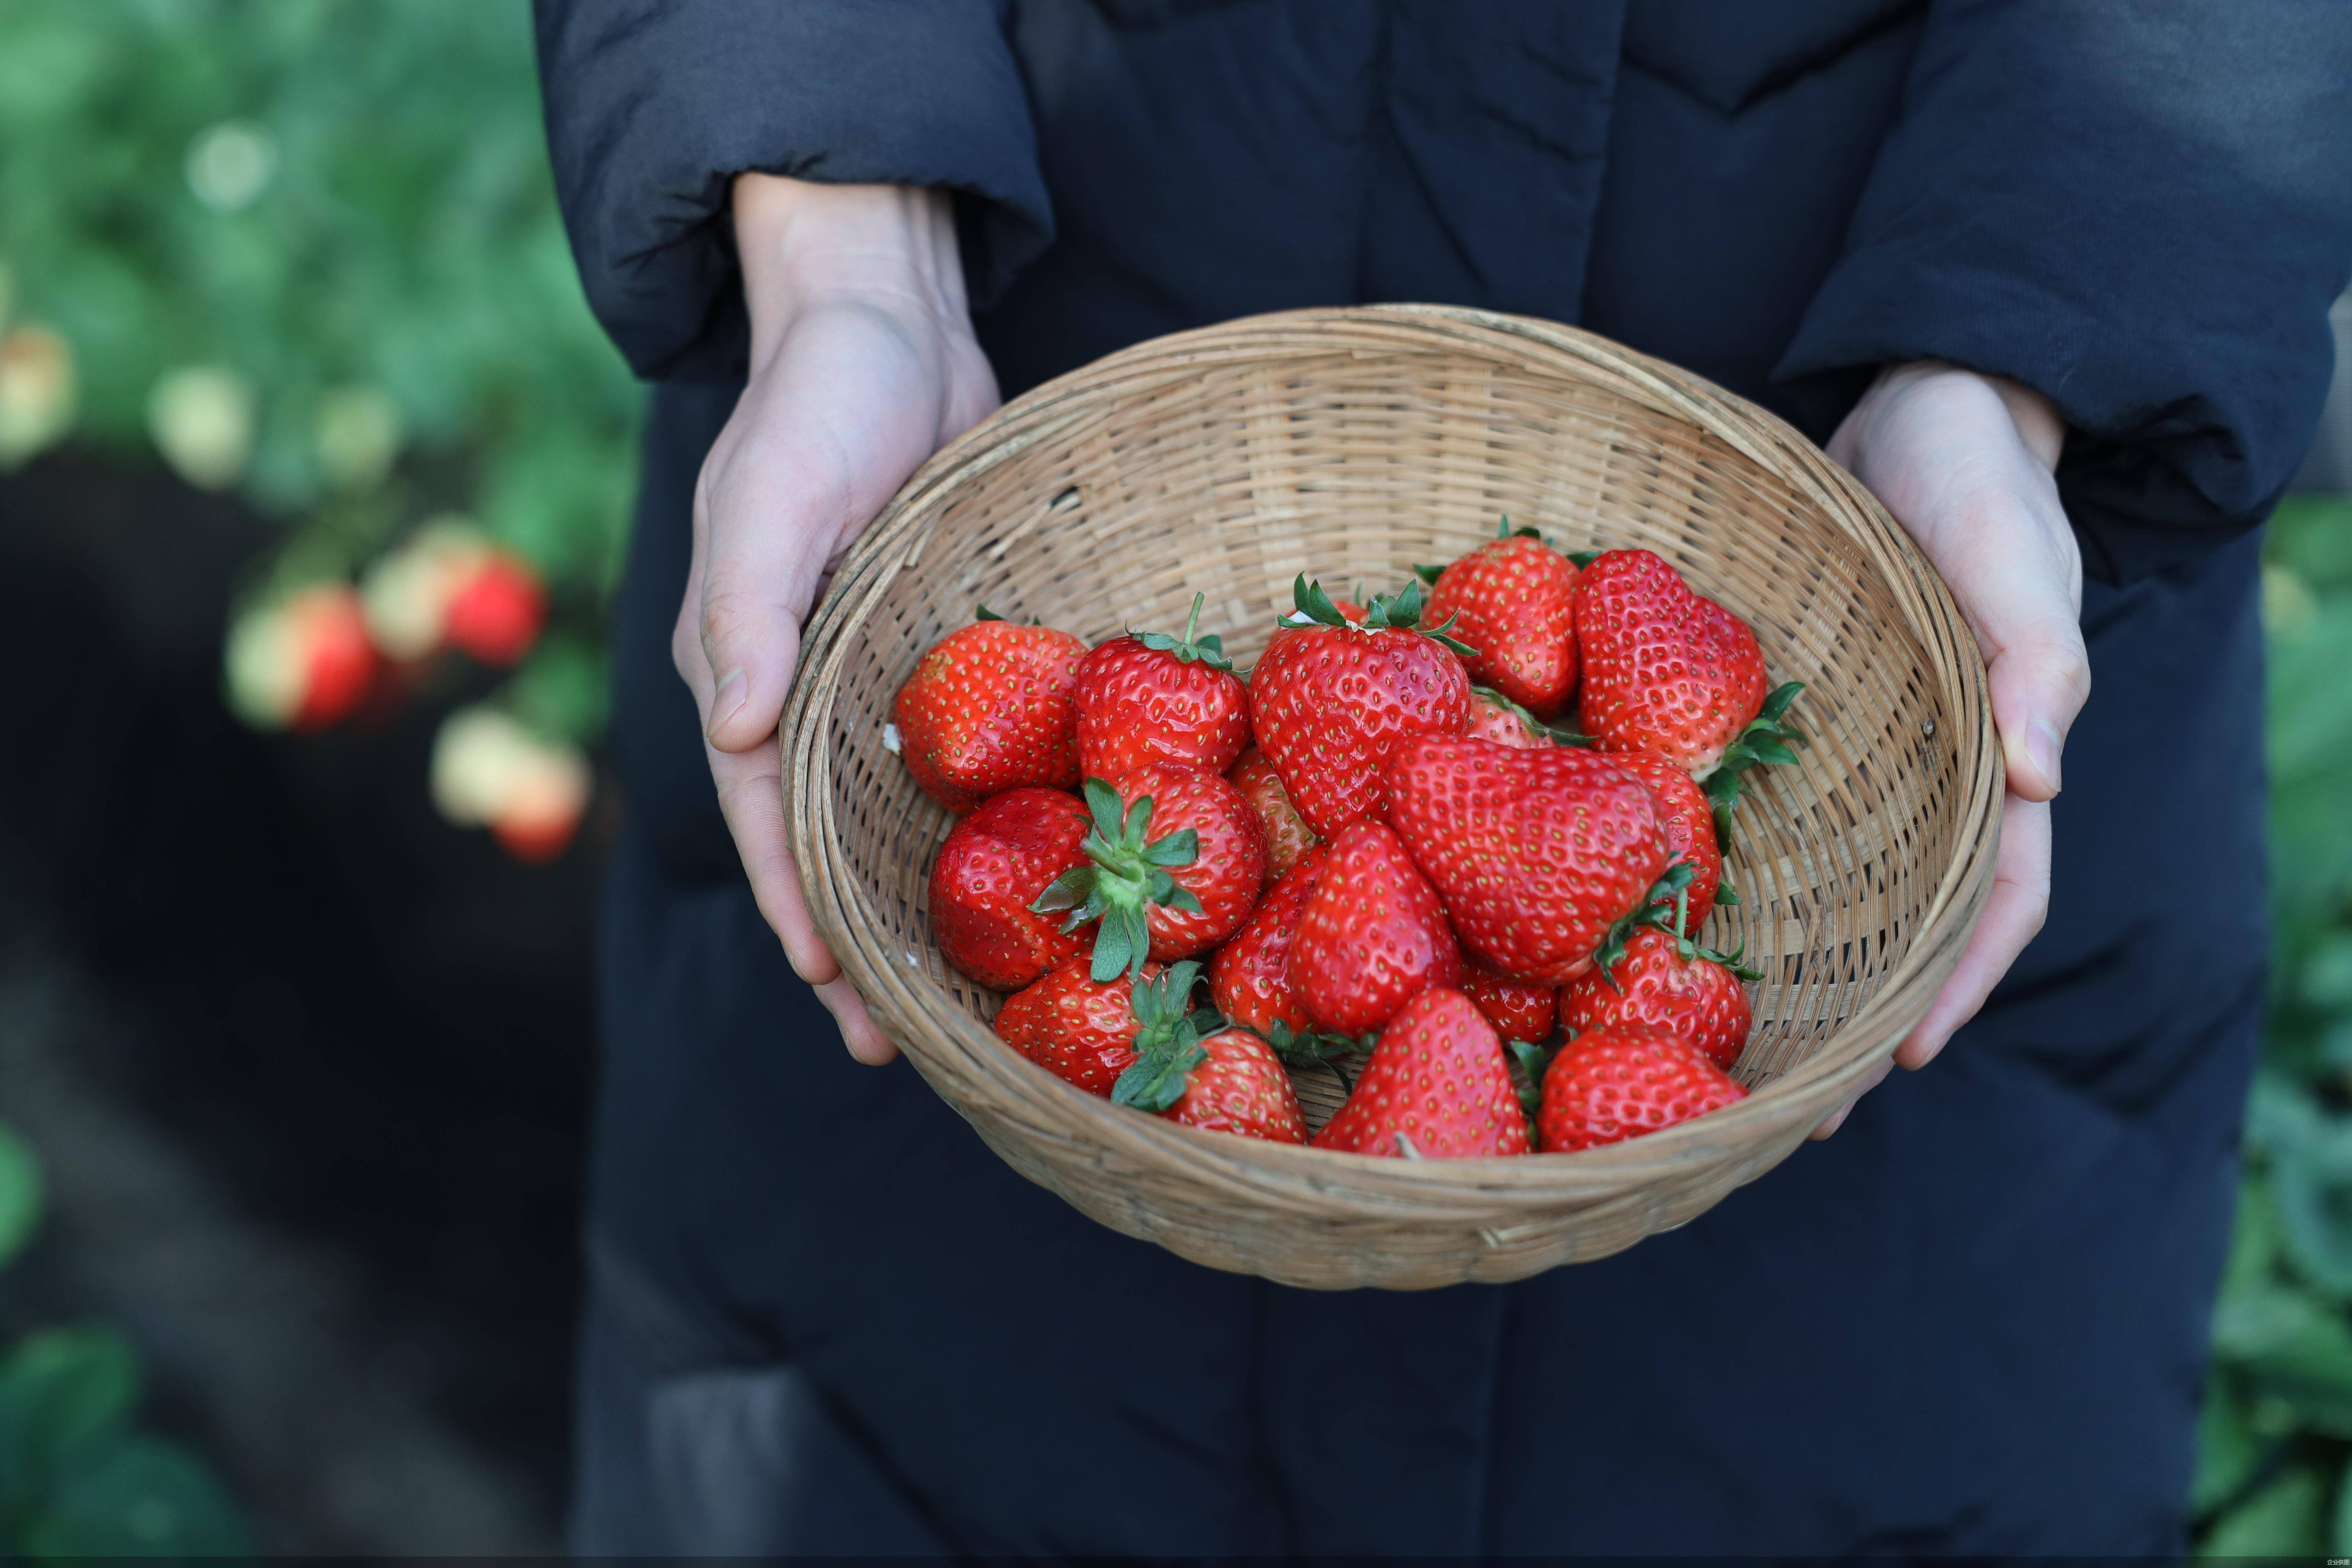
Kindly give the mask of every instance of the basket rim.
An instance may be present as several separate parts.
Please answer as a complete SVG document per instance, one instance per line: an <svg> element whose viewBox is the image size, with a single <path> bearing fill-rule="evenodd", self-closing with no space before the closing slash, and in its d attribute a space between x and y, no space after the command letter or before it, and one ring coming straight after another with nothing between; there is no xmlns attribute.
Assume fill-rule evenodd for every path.
<svg viewBox="0 0 2352 1568"><path fill-rule="evenodd" d="M1137 343L1032 389L943 448L913 475L847 553L809 625L780 737L790 842L814 921L885 1031L942 1090L976 1079L1041 1121L1082 1122L1096 1163L1168 1167L1260 1205L1273 1204L1329 1220L1336 1204L1369 1219L1442 1209L1466 1216L1517 1212L1511 1200L1598 1201L1720 1156L1724 1145L1759 1146L1821 1120L1893 1053L1956 963L1992 886L2003 780L1980 651L1946 584L1871 493L1782 419L1694 374L1576 327L1459 306L1386 304L1309 309L1246 317ZM1037 444L1071 436L1139 391L1195 378L1206 365L1302 351L1331 356L1467 350L1558 375L1566 358L1590 381L1716 437L1831 515L1879 571L1915 585L1921 618L1906 628L1927 650L1960 649L1958 722L1972 730L1978 761L1958 808L1959 847L1925 904L1917 931L1874 994L1805 1060L1729 1107L1656 1132L1586 1151L1459 1160L1399 1160L1212 1133L1133 1112L1076 1089L1005 1046L988 1026L946 1001L912 952L907 971L866 947L850 907L872 911L863 889L835 864L828 732L850 634L868 617L900 571L919 562L943 498Z"/></svg>

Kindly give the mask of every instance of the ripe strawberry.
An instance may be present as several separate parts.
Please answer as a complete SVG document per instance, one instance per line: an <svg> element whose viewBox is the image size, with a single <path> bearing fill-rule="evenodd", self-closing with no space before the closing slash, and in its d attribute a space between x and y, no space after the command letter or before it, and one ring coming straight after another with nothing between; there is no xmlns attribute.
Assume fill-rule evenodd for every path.
<svg viewBox="0 0 2352 1568"><path fill-rule="evenodd" d="M998 795L956 824L941 847L929 878L929 920L934 939L950 965L986 987L1009 992L1028 985L1054 965L1087 952L1087 942L1030 907L1054 879L1087 859L1080 847L1091 824L1087 808L1077 797L1062 791L1024 787Z"/></svg>
<svg viewBox="0 0 2352 1568"><path fill-rule="evenodd" d="M1416 581L1396 595L1375 598L1360 628L1350 624L1318 586L1300 575L1293 587L1298 610L1318 624L1290 629L1273 638L1251 679L1252 717L1256 742L1273 762L1307 826L1326 839L1353 821L1386 819L1384 768L1395 748L1414 735L1459 735L1470 719L1470 687L1451 638L1416 629L1422 617L1421 586Z"/></svg>
<svg viewBox="0 0 2352 1568"><path fill-rule="evenodd" d="M1727 954L1699 945L1686 937L1687 922L1678 898L1671 926L1650 924L1612 939L1592 971L1562 990L1559 1000L1563 1024L1579 1031L1627 1022L1669 1027L1727 1070L1736 1063L1752 1027L1750 1004L1742 982L1762 979L1761 973L1742 964L1740 951Z"/></svg>
<svg viewBox="0 0 2352 1568"><path fill-rule="evenodd" d="M1493 688L1544 721L1564 710L1578 679L1579 654L1574 616L1578 570L1569 560L1548 547L1535 529L1512 530L1506 517L1496 538L1442 569L1416 568L1433 585L1426 614L1436 622L1453 618L1450 632L1476 651L1463 656L1472 679Z"/></svg>
<svg viewBox="0 0 2352 1568"><path fill-rule="evenodd" d="M1265 894L1243 927L1212 958L1208 971L1212 996L1218 1008L1232 1021L1263 1035L1271 1035L1278 1025L1297 1034L1310 1031L1314 1026L1290 983L1289 961L1304 907L1319 877L1327 851L1319 847L1308 851L1301 862Z"/></svg>
<svg viewBox="0 0 2352 1568"><path fill-rule="evenodd" d="M1580 728L1611 748L1654 751L1704 781L1728 762L1795 761L1783 743L1791 737L1777 723L1796 690L1785 688L1777 710L1766 716L1767 683L1762 653L1749 626L1732 613L1693 592L1671 564L1647 550L1604 552L1586 567L1578 584L1575 615L1585 671L1579 707ZM1744 741L1744 760L1728 754ZM1750 731L1760 718L1765 729Z"/></svg>
<svg viewBox="0 0 2352 1568"><path fill-rule="evenodd" d="M1490 688L1477 687L1474 689L1472 718L1464 736L1517 749L1529 749L1550 744L1550 738L1528 710Z"/></svg>
<svg viewBox="0 0 2352 1568"><path fill-rule="evenodd" d="M1696 1047L1666 1029L1629 1023L1580 1035L1561 1049L1544 1074L1538 1125L1544 1152L1574 1152L1653 1132L1744 1099L1747 1091Z"/></svg>
<svg viewBox="0 0 2352 1568"><path fill-rule="evenodd" d="M1268 849L1267 877L1269 883L1286 875L1319 840L1298 814L1271 762L1255 747L1245 752L1226 775L1250 803L1265 833Z"/></svg>
<svg viewBox="0 0 2352 1568"><path fill-rule="evenodd" d="M960 816L1005 790L1026 785L1067 788L1079 783L1074 694L1085 645L1068 633L989 617L952 632L925 655L894 700L895 746L926 794Z"/></svg>
<svg viewBox="0 0 2352 1568"><path fill-rule="evenodd" d="M258 727L323 730L358 710L374 686L381 659L369 634L360 597L345 584L321 584L300 589L278 602L241 616L230 629L225 661L229 700L239 715Z"/></svg>
<svg viewBox="0 0 2352 1568"><path fill-rule="evenodd" d="M1251 740L1247 689L1233 671L1216 634L1194 637L1204 595L1196 595L1182 639L1151 632L1112 639L1091 651L1079 666L1076 695L1077 741L1083 776L1112 779L1153 763L1222 774Z"/></svg>
<svg viewBox="0 0 2352 1568"><path fill-rule="evenodd" d="M1067 933L1097 921L1090 971L1099 982L1141 964L1146 956L1165 961L1204 952L1231 935L1251 913L1263 887L1265 848L1262 830L1247 802L1229 782L1215 774L1149 765L1121 777L1116 786L1090 777L1084 791L1094 825L1081 844L1087 860L1054 879L1030 905L1040 913L1067 911L1062 929Z"/></svg>
<svg viewBox="0 0 2352 1568"><path fill-rule="evenodd" d="M1315 1146L1371 1155L1413 1158L1471 1158L1526 1153L1531 1145L1528 1123L1507 1068L1501 1040L1467 995L1447 986L1433 986L1407 1004L1390 1022L1345 1104L1312 1141Z"/></svg>
<svg viewBox="0 0 2352 1568"><path fill-rule="evenodd" d="M1294 994L1318 1026L1339 1034L1357 1037L1381 1026L1414 996L1431 986L1459 986L1467 971L1436 890L1419 871L1396 832L1378 824L1358 823L1343 829L1330 844L1321 871L1303 907L1290 957L1289 978Z"/></svg>
<svg viewBox="0 0 2352 1568"><path fill-rule="evenodd" d="M1168 978L1157 964L1147 965L1131 982L1122 975L1106 983L1091 980L1085 959L1072 958L1047 971L1041 978L1004 1001L994 1020L995 1033L1025 1056L1086 1091L1108 1097L1120 1075L1135 1062L1139 1023L1137 1000L1150 993L1157 1008L1161 998L1152 986Z"/></svg>
<svg viewBox="0 0 2352 1568"><path fill-rule="evenodd" d="M1666 866L1666 839L1649 790L1605 761L1570 746L1515 751L1480 741L1421 738L1402 746L1389 770L1389 784L1398 832L1445 900L1454 930L1473 955L1507 977L1531 984L1561 984L1581 973L1615 922L1642 907Z"/></svg>
<svg viewBox="0 0 2352 1568"><path fill-rule="evenodd" d="M1507 1041L1542 1042L1553 1032L1560 994L1557 988L1519 983L1473 966L1462 988L1503 1038Z"/></svg>
<svg viewBox="0 0 2352 1568"><path fill-rule="evenodd" d="M1670 860L1689 866L1694 873L1688 888L1687 930L1697 931L1718 901L1737 905L1738 898L1724 887L1721 858L1711 806L1704 790L1675 764L1652 752L1636 750L1608 750L1600 753L1606 762L1642 782L1651 791L1665 829Z"/></svg>
<svg viewBox="0 0 2352 1568"><path fill-rule="evenodd" d="M1305 1121L1290 1079L1267 1043L1245 1030L1225 1027L1195 1041L1189 1029L1179 1031L1165 1047L1147 1050L1118 1081L1113 1100L1157 1112L1171 1121L1205 1130L1290 1143L1306 1142ZM1214 1017L1214 1014L1194 1013L1187 1022Z"/></svg>
<svg viewBox="0 0 2352 1568"><path fill-rule="evenodd" d="M445 609L444 634L448 643L488 664L499 667L513 665L534 645L544 625L547 595L536 573L520 557L494 548L487 552L478 568L451 595Z"/></svg>

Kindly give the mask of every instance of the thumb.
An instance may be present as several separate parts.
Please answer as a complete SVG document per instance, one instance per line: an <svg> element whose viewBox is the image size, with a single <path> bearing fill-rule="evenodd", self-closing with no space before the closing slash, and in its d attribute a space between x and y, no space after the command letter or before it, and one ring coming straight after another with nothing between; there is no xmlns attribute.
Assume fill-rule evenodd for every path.
<svg viewBox="0 0 2352 1568"><path fill-rule="evenodd" d="M2030 611L2023 605L2003 605L2000 613L1982 616L1979 632L1990 646L1988 678L1996 725L2001 739L2010 789L2030 801L2047 801L2058 794L2062 784L2062 755L2066 737L2091 689L2087 653L2076 617L2066 605Z"/></svg>
<svg viewBox="0 0 2352 1568"><path fill-rule="evenodd" d="M771 487L713 486L707 499L708 541L694 630L704 656L709 683L703 713L706 737L717 750L740 753L772 739L797 666L803 620L824 563L816 528L746 525L745 510L773 509L781 499Z"/></svg>

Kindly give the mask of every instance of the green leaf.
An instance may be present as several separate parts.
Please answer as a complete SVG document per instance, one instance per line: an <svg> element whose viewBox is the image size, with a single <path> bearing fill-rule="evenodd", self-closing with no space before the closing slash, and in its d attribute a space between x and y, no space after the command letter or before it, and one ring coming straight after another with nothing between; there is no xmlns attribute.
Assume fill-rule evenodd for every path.
<svg viewBox="0 0 2352 1568"><path fill-rule="evenodd" d="M1129 808L1123 831L1118 837L1126 847L1139 852L1145 849L1149 842L1149 829L1155 809L1155 802L1152 796L1145 795L1138 798Z"/></svg>
<svg viewBox="0 0 2352 1568"><path fill-rule="evenodd" d="M1084 782L1082 792L1091 816L1096 832L1108 841L1117 842L1121 839L1124 828L1124 809L1116 790L1106 781L1097 778L1088 778Z"/></svg>
<svg viewBox="0 0 2352 1568"><path fill-rule="evenodd" d="M2218 1303L2212 1337L2217 1353L2242 1371L2260 1389L2289 1403L2305 1424L2339 1438L2352 1438L2352 1331L2342 1316L2306 1293L2281 1283L2255 1291L2242 1291Z"/></svg>
<svg viewBox="0 0 2352 1568"><path fill-rule="evenodd" d="M42 1212L45 1186L38 1161L29 1146L11 1130L0 1124L0 1265L15 1258L30 1240Z"/></svg>
<svg viewBox="0 0 2352 1568"><path fill-rule="evenodd" d="M978 605L975 620L979 622L1003 621L1005 617L994 612L983 603Z"/></svg>
<svg viewBox="0 0 2352 1568"><path fill-rule="evenodd" d="M2202 1516L2235 1500L2253 1474L2266 1447L2248 1423L2243 1409L2219 1378L2210 1382L2198 1428L2198 1456L2190 1501L2191 1513Z"/></svg>
<svg viewBox="0 0 2352 1568"><path fill-rule="evenodd" d="M126 1337L110 1326L89 1324L42 1331L26 1337L0 1359L0 1480L14 1505L41 1495L54 1483L54 1471L75 1452L89 1444L114 1439L125 1427L141 1390L137 1358Z"/></svg>
<svg viewBox="0 0 2352 1568"><path fill-rule="evenodd" d="M1046 886L1029 907L1034 912L1051 913L1077 908L1086 901L1093 890L1097 876L1097 869L1090 864L1064 872Z"/></svg>
<svg viewBox="0 0 2352 1568"><path fill-rule="evenodd" d="M1111 910L1099 920L1090 962L1089 977L1097 984L1108 984L1131 968L1139 971L1144 954L1138 952L1131 941L1130 928L1119 910Z"/></svg>
<svg viewBox="0 0 2352 1568"><path fill-rule="evenodd" d="M2218 1521L2200 1546L2200 1555L2210 1558L2315 1557L2322 1553L2324 1488L2320 1476L2306 1466L2296 1466L2252 1495Z"/></svg>
<svg viewBox="0 0 2352 1568"><path fill-rule="evenodd" d="M1759 713L1760 719L1769 723L1776 723L1783 718L1796 699L1805 689L1805 683L1799 681L1790 681L1774 689L1766 698Z"/></svg>
<svg viewBox="0 0 2352 1568"><path fill-rule="evenodd" d="M58 1563L111 1557L174 1558L250 1555L252 1549L236 1506L199 1461L175 1445L146 1436L129 1436L95 1448L77 1458L22 1531L21 1544L26 1556Z"/></svg>
<svg viewBox="0 0 2352 1568"><path fill-rule="evenodd" d="M1192 865L1198 859L1199 843L1197 829L1185 828L1163 837L1149 845L1142 853L1147 863L1159 867L1180 867Z"/></svg>
<svg viewBox="0 0 2352 1568"><path fill-rule="evenodd" d="M1756 759L1768 763L1795 765L1799 760L1795 753L1779 740L1769 737L1759 737L1749 743L1748 748Z"/></svg>
<svg viewBox="0 0 2352 1568"><path fill-rule="evenodd" d="M1568 559L1580 570L1592 564L1604 552L1594 550L1568 552Z"/></svg>
<svg viewBox="0 0 2352 1568"><path fill-rule="evenodd" d="M1423 582L1433 586L1438 584L1444 569L1444 565L1415 563L1412 569L1415 574Z"/></svg>
<svg viewBox="0 0 2352 1568"><path fill-rule="evenodd" d="M1206 1049L1186 1037L1165 1047L1140 1054L1118 1078L1111 1095L1113 1102L1156 1113L1174 1105L1189 1086L1190 1071L1208 1058Z"/></svg>
<svg viewBox="0 0 2352 1568"><path fill-rule="evenodd" d="M1195 914L1206 912L1196 895L1189 889L1177 883L1169 893L1156 900L1165 908Z"/></svg>
<svg viewBox="0 0 2352 1568"><path fill-rule="evenodd" d="M1315 622L1328 626L1343 626L1349 624L1318 581L1311 584L1302 572L1297 576L1294 585L1294 604L1297 611Z"/></svg>

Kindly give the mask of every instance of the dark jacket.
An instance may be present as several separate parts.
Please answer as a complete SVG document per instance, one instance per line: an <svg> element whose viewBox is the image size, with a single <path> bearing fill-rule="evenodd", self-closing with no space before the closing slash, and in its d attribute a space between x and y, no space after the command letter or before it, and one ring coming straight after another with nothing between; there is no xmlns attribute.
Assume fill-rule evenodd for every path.
<svg viewBox="0 0 2352 1568"><path fill-rule="evenodd" d="M656 394L638 530L616 623L616 749L632 813L606 914L604 1073L593 1227L599 1245L736 1345L801 1368L908 1531L975 1552L2161 1552L2176 1546L2263 963L2259 653L2249 541L2307 443L2330 370L2325 311L2352 264L2352 8L2329 0L2130 6L2073 0L1501 3L1456 0L934 0L554 5L539 22L554 162L590 300ZM731 174L952 185L981 334L1009 395L1139 338L1265 309L1370 300L1451 300L1576 321L1704 373L1825 435L1878 363L1930 354L2017 377L2051 395L2073 426L2061 485L2095 578L2084 612L2097 689L2069 744L2051 922L1987 1011L1931 1071L1874 1094L1850 1125L1676 1234L1512 1288L1318 1297L1202 1270L1097 1227L1001 1165L908 1068L857 1069L759 921L709 793L690 703L668 665L694 474L743 373L744 318L722 205Z"/></svg>

